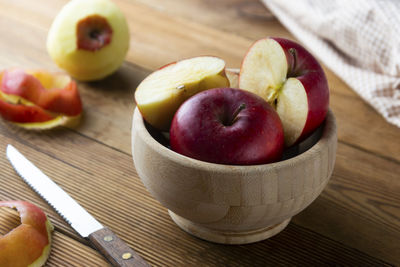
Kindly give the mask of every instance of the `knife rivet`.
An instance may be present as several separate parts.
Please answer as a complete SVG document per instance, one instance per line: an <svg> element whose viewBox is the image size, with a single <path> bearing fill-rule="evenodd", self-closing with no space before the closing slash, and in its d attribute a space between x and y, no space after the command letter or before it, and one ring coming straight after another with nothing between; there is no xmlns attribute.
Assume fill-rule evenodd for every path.
<svg viewBox="0 0 400 267"><path fill-rule="evenodd" d="M108 235L104 237L103 240L107 242L109 242L113 240L113 237L110 235Z"/></svg>
<svg viewBox="0 0 400 267"><path fill-rule="evenodd" d="M130 259L132 256L132 254L128 252L123 254L122 253L122 258L125 260Z"/></svg>

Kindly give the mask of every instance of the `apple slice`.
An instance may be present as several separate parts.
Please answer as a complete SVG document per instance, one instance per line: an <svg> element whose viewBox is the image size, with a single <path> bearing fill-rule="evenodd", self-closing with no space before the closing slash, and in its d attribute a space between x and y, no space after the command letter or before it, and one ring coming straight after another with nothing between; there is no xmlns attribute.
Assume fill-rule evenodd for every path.
<svg viewBox="0 0 400 267"><path fill-rule="evenodd" d="M217 57L207 56L202 56L183 60L169 64L154 72L145 78L137 88L135 94L135 99L137 106L145 120L154 127L163 130L168 131L173 117L178 108L185 100L199 92L213 88L229 86L229 81L225 72L225 61Z"/></svg>
<svg viewBox="0 0 400 267"><path fill-rule="evenodd" d="M53 230L53 226L43 211L32 203L21 201L0 201L0 207L16 208L20 214L21 220L21 224L3 236L0 235L0 266L5 267L28 266L43 266L49 256L51 248L51 233Z"/></svg>
<svg viewBox="0 0 400 267"><path fill-rule="evenodd" d="M329 87L323 69L315 58L302 46L292 41L285 39L268 37L257 41L250 48L242 62L239 79L239 88L247 90L257 94L261 96L275 108L281 119L284 130L286 146L290 146L301 141L317 128L323 121L328 110L329 102Z"/></svg>

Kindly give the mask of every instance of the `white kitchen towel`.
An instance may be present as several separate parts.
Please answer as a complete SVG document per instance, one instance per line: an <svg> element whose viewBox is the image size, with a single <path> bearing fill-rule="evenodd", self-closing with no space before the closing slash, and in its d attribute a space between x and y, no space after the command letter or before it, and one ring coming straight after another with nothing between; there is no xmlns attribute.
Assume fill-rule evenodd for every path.
<svg viewBox="0 0 400 267"><path fill-rule="evenodd" d="M340 77L366 101L372 105L388 122L400 127L400 0L356 0L352 1L344 0L261 0L289 31L328 67Z"/></svg>

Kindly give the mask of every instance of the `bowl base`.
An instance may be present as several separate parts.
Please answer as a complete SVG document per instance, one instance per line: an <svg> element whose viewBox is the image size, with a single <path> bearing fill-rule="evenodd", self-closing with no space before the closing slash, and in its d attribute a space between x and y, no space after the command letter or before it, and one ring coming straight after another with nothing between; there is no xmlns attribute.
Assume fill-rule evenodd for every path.
<svg viewBox="0 0 400 267"><path fill-rule="evenodd" d="M249 231L224 231L213 229L208 228L196 223L194 223L180 216L169 210L168 211L170 216L175 223L182 229L190 234L207 241L223 244L247 244L256 242L267 239L277 234L283 230L287 226L291 219L290 217L282 222L272 226Z"/></svg>

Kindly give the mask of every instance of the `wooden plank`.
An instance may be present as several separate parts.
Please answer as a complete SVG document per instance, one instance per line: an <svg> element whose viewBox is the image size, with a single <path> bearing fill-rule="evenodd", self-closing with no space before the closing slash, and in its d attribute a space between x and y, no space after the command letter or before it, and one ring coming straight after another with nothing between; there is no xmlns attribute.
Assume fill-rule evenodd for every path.
<svg viewBox="0 0 400 267"><path fill-rule="evenodd" d="M293 222L307 228L344 243L349 246L357 248L370 255L384 259L396 265L400 265L400 223L400 182L399 177L400 165L394 162L377 157L371 154L362 152L353 147L342 144L338 146L337 157L334 173L326 189L316 201L308 208L294 218Z"/></svg>
<svg viewBox="0 0 400 267"><path fill-rule="evenodd" d="M2 123L0 129L0 147L4 147L9 141L31 158L34 163L68 192L102 223L108 226L127 242L147 260L156 265L174 265L179 258L182 264L197 264L202 260L211 265L218 263L221 257L227 257L224 253L234 253L229 256L233 260L235 252L239 253L240 249L225 250L225 246L217 245L195 239L183 232L172 222L164 208L148 194L137 176L130 155L98 143L84 136L78 135L68 130L42 133L34 133L7 126ZM288 246L293 246L304 239L311 239L309 250L315 250L313 242L326 242L338 251L346 248L347 254L354 258L369 258L362 252L367 252L376 257L391 262L396 260L391 252L399 250L399 243L384 240L399 240L398 220L400 209L394 205L390 206L390 214L382 217L387 211L383 210L376 214L375 205L370 199L386 199L387 203L395 203L399 200L398 192L399 186L394 174L390 174L391 170L397 171L399 167L394 163L354 149L349 152L345 145L339 145L339 154L332 185L335 181L335 177L347 176L349 190L357 190L365 187L355 197L355 204L350 206L346 197L342 197L340 191L329 185L328 190L321 195L322 200L329 198L331 204L327 206L316 205L318 209L309 216L311 221L304 222L296 217L292 241L289 245L281 241L274 243L273 247L278 246L284 251L283 256L291 253ZM38 198L20 180L3 157L0 161L0 165L7 174L7 186L0 197L14 198L25 195L30 199ZM41 204L61 230L78 239L77 235L46 205ZM271 260L261 252L270 247L273 241L266 241L252 246L258 256L257 261ZM360 159L352 172L351 165L346 155L353 156L350 152L356 153ZM334 252L315 257L323 262L332 261L336 254ZM385 181L391 185L377 186L378 182L373 178L383 173ZM299 228L315 229L332 239L327 239L313 230L311 237ZM353 239L348 239L345 229L351 229L359 241L352 244ZM333 224L324 218L334 218L338 214L347 219ZM243 264L257 255L251 254L237 261ZM365 169L364 161L368 163L377 162L371 169ZM297 261L307 257L305 253L293 256ZM200 252L210 254L210 259L202 259ZM354 251L345 245L354 245L358 250ZM285 261L284 257L278 257L276 253L277 261ZM338 229L344 229L342 235L337 235ZM379 246L376 251L372 251L373 246ZM358 225L365 220L369 223ZM43 203L40 199L33 202ZM247 251L247 247L243 246L242 250ZM307 210L313 210L313 204ZM339 186L344 181L338 180ZM320 221L325 222L318 227ZM365 179L360 181L359 176ZM374 197L369 196L374 192Z"/></svg>

